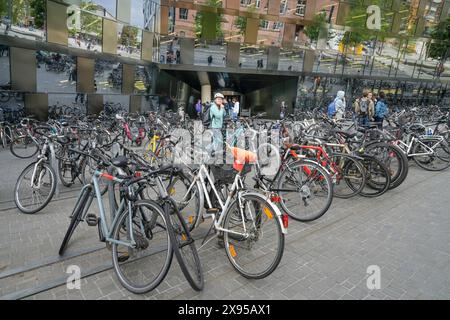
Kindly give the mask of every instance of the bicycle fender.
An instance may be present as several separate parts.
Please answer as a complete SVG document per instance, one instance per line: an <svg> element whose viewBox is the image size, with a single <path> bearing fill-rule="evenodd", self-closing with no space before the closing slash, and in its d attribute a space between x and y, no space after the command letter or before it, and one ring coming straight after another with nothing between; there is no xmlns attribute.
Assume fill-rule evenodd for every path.
<svg viewBox="0 0 450 320"><path fill-rule="evenodd" d="M270 200L271 199L265 196L260 193L250 191L248 192L244 192L245 195L250 195L261 198L268 202L271 206L275 213L280 224L281 228L283 234L287 234L287 230L284 226L282 219L282 214L280 210L277 205Z"/></svg>

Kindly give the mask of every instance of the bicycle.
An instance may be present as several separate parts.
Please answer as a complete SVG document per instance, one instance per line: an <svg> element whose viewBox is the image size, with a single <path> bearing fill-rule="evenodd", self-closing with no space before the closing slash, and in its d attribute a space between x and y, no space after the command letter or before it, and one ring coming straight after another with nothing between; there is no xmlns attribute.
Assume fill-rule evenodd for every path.
<svg viewBox="0 0 450 320"><path fill-rule="evenodd" d="M98 227L100 241L105 242L111 247L113 266L120 282L128 290L134 293L143 293L153 290L163 281L170 267L173 255L175 253L183 273L194 290L202 290L204 281L202 269L194 241L189 231L175 205L166 192L159 175L171 170L167 167L152 171L147 167L138 167L137 169L147 171L145 176L133 174L128 176L124 170L130 163L129 159L123 156L111 160L111 163L105 163L101 160L93 158L100 164L92 178L92 182L84 186L79 196L71 216L71 221L58 253L63 256L74 230L81 221L86 221L89 225ZM161 203L143 199L139 200L137 196L140 192L136 187L140 182L151 178L156 181L160 191ZM109 181L110 223L108 226L99 183L100 177ZM97 197L100 214L99 218L92 214L87 214L94 197ZM113 193L113 182L120 185L120 202L117 206ZM114 176L104 170L111 165L118 171L118 176ZM148 248L156 248L149 253L141 253ZM148 257L150 262L139 264L143 259ZM129 265L135 261L138 265L128 269ZM137 275L138 279L132 277ZM73 152L82 152L77 150ZM159 238L161 243L157 242Z"/></svg>
<svg viewBox="0 0 450 320"><path fill-rule="evenodd" d="M287 215L282 215L279 209L266 197L259 193L251 191L245 188L243 177L245 173L244 166L257 160L255 154L241 149L230 147L235 159L232 175L228 174L226 179L231 185L226 199L222 199L212 177L205 164L201 164L198 170L189 173L191 181L186 193L182 194L177 203L180 212L187 221L188 226L198 226L200 222L201 211L206 199L206 215L212 218L212 223L200 249L212 239L206 240L213 228L217 234L223 235L224 246L228 258L233 267L246 278L257 279L265 278L273 272L280 262L283 254L285 234L287 233L288 221ZM222 181L218 176L217 171L214 179ZM212 190L208 193L207 182ZM263 245L261 240L266 240Z"/></svg>

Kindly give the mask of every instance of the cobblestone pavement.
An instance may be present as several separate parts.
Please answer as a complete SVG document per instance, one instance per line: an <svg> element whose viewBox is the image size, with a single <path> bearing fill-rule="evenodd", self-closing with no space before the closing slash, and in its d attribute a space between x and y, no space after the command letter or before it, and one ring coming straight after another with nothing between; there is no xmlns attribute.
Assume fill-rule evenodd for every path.
<svg viewBox="0 0 450 320"><path fill-rule="evenodd" d="M214 240L199 252L205 275L205 289L201 292L193 291L184 278L175 259L166 278L156 290L143 295L133 295L120 285L111 266L110 252L99 242L96 229L83 224L77 229L67 251L68 259L59 262L57 252L69 222L68 216L74 206L76 191L62 188L59 198L54 200L44 211L34 215L20 214L11 202L13 186L20 171L27 164L27 160L16 160L6 151L0 151L0 172L2 179L0 188L0 299L24 298L31 299L312 299L450 299L450 183L450 171L439 173L427 172L412 166L405 184L381 197L373 199L361 198L346 200L335 199L330 210L318 221L306 224L290 220L284 255L278 269L268 278L255 281L245 279L232 268L223 249L219 249ZM68 290L65 284L68 275L66 271L69 265L79 265L83 276L80 290ZM381 290L371 290L367 289L367 268L372 265L380 266L381 273Z"/></svg>

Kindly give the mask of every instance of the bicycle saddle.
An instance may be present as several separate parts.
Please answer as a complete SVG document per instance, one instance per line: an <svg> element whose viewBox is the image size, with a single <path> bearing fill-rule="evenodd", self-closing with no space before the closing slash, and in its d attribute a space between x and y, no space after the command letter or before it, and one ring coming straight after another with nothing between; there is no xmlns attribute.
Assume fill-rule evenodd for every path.
<svg viewBox="0 0 450 320"><path fill-rule="evenodd" d="M112 165L121 168L125 168L131 163L130 159L125 156L119 156L111 160Z"/></svg>

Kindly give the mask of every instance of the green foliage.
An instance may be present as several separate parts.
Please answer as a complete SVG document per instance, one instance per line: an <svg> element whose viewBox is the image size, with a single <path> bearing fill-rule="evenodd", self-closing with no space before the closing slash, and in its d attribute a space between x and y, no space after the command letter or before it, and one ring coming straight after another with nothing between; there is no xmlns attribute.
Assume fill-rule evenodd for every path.
<svg viewBox="0 0 450 320"><path fill-rule="evenodd" d="M8 6L7 1L4 0L0 0L0 18L5 16L8 15Z"/></svg>
<svg viewBox="0 0 450 320"><path fill-rule="evenodd" d="M367 9L368 5L366 0L357 0L352 2L351 10L346 20L346 26L353 28L351 32L347 31L344 36L343 40L343 44L347 46L356 46L365 41L373 39L375 35L380 39L384 39L390 30L391 29L392 9L391 11L392 4L392 0L371 0L370 5L378 5L381 9L381 30L377 31L372 30L368 30L366 25L367 19ZM404 7L400 8L404 10Z"/></svg>
<svg viewBox="0 0 450 320"><path fill-rule="evenodd" d="M194 28L196 34L198 38L202 38L203 20L203 13L198 11L195 17ZM216 38L222 38L223 36L222 23L221 24L223 14L216 14L215 23L215 32ZM209 0L204 4L207 6L213 7L217 8L222 7L222 1L220 0Z"/></svg>
<svg viewBox="0 0 450 320"><path fill-rule="evenodd" d="M305 29L305 33L311 41L317 41L319 37L320 30L324 25L326 22L326 12L320 12L314 16L312 25L306 26Z"/></svg>
<svg viewBox="0 0 450 320"><path fill-rule="evenodd" d="M120 42L123 45L135 47L137 46L137 41L138 29L134 27L130 26L124 26L121 33Z"/></svg>
<svg viewBox="0 0 450 320"><path fill-rule="evenodd" d="M243 16L239 16L235 19L234 24L237 28L240 31L238 32L240 35L244 35L246 30L247 22L247 18ZM247 6L247 12L253 13L257 11L256 7L254 3L250 4L252 5Z"/></svg>
<svg viewBox="0 0 450 320"><path fill-rule="evenodd" d="M437 59L443 61L449 58L447 53L449 49L450 45L450 17L446 20L441 22L431 31L430 35L434 42L428 45L428 53L431 58Z"/></svg>
<svg viewBox="0 0 450 320"><path fill-rule="evenodd" d="M45 13L46 7L46 0L31 0L30 2L31 14L34 18L35 27L40 29L44 27L44 25L46 17L46 11Z"/></svg>

